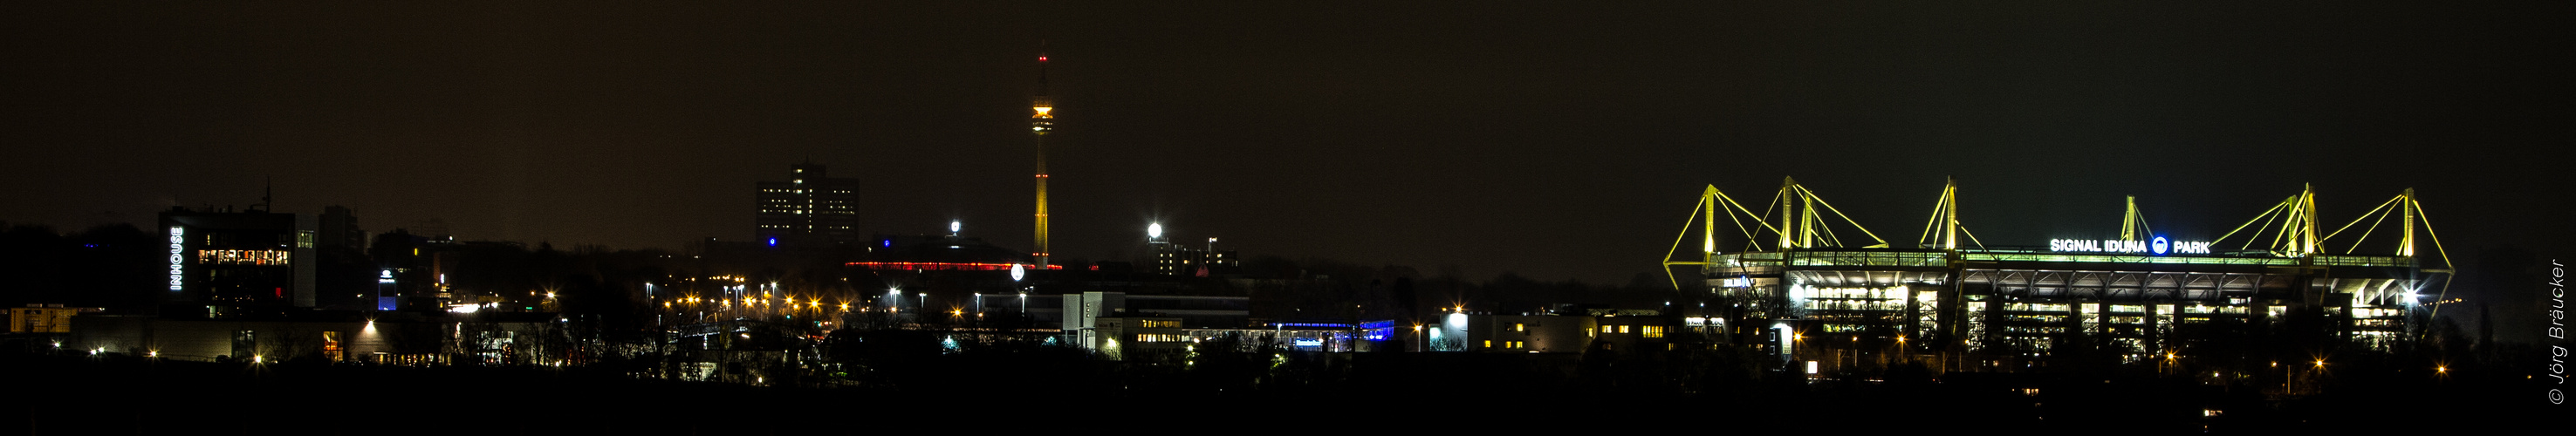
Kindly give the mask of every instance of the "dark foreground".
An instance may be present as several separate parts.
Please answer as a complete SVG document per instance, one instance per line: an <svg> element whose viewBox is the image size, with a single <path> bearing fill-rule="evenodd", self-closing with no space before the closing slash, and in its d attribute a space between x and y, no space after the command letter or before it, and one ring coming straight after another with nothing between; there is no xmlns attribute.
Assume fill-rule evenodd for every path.
<svg viewBox="0 0 2576 436"><path fill-rule="evenodd" d="M1905 430L2001 432L2092 431L2171 433L2341 430L2372 434L2409 430L2564 432L2576 423L2567 406L2547 404L2545 381L2496 378L2334 387L2326 393L2288 398L2175 378L1965 374L1910 376L1895 370L1870 380L1808 382L1802 378L1766 377L1726 381L1712 393L1619 389L1615 380L1590 380L1578 368L1565 371L1490 358L1458 359L1401 354L1359 356L1330 383L1304 383L1297 388L1208 388L1203 384L1156 382L1149 375L1107 364L931 371L939 380L912 380L901 388L767 387L638 379L577 369L230 364L7 354L0 361L14 376L6 419L30 434L755 434L1105 430L1202 433L1269 430L1381 432L1418 430L1571 431L1685 429L1719 432Z"/></svg>

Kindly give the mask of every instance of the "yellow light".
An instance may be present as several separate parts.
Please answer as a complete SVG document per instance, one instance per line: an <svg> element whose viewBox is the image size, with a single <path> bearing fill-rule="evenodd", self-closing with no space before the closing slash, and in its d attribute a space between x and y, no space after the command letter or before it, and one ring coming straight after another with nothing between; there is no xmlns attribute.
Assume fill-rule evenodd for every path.
<svg viewBox="0 0 2576 436"><path fill-rule="evenodd" d="M2318 367L2322 367L2324 364L2323 360L2320 359L2315 361L2315 365Z"/></svg>
<svg viewBox="0 0 2576 436"><path fill-rule="evenodd" d="M1045 106L1037 106L1032 108L1036 112L1037 116L1050 116L1051 107Z"/></svg>
<svg viewBox="0 0 2576 436"><path fill-rule="evenodd" d="M2437 373L2446 373L2447 371L2447 367L2445 366L2437 366Z"/></svg>

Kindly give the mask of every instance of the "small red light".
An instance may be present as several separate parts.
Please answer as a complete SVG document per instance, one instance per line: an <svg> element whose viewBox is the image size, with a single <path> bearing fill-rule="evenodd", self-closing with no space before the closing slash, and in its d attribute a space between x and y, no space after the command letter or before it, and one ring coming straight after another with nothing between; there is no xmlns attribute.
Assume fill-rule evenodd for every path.
<svg viewBox="0 0 2576 436"><path fill-rule="evenodd" d="M1037 59L1041 61L1042 62L1044 62L1048 60L1047 56L1042 56Z"/></svg>

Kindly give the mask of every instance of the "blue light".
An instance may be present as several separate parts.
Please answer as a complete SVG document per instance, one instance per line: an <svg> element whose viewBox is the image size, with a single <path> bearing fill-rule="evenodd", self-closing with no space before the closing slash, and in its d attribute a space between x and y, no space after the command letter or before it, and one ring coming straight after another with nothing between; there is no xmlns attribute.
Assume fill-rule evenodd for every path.
<svg viewBox="0 0 2576 436"><path fill-rule="evenodd" d="M1369 341L1385 341L1390 339L1393 333L1391 328L1374 328L1363 330L1363 339Z"/></svg>
<svg viewBox="0 0 2576 436"><path fill-rule="evenodd" d="M768 239L767 242L768 246L774 247L778 245L778 239L774 237Z"/></svg>
<svg viewBox="0 0 2576 436"><path fill-rule="evenodd" d="M889 239L887 240L881 240L881 246L891 248L891 240Z"/></svg>
<svg viewBox="0 0 2576 436"><path fill-rule="evenodd" d="M2165 237L2159 236L2155 236L2151 241L2150 249L2154 255L2166 255L2170 247L2170 243Z"/></svg>

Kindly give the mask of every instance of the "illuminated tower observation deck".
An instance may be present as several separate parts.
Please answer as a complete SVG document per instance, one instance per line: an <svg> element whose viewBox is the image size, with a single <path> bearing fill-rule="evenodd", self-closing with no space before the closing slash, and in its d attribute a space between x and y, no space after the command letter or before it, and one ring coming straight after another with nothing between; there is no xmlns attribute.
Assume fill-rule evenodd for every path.
<svg viewBox="0 0 2576 436"><path fill-rule="evenodd" d="M1046 165L1047 160L1043 139L1052 129L1051 100L1047 92L1045 77L1046 56L1042 54L1038 59L1040 63L1040 84L1032 104L1034 113L1031 119L1031 128L1035 136L1036 163L1035 186L1034 253L1035 263L1041 267L1049 264L1049 226L1047 190L1048 176Z"/></svg>

